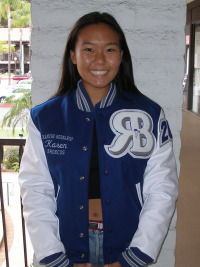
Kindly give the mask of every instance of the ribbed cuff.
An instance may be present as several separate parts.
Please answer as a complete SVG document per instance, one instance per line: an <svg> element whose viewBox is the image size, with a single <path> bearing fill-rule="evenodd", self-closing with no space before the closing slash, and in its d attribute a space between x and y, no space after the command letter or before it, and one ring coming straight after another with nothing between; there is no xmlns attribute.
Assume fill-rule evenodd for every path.
<svg viewBox="0 0 200 267"><path fill-rule="evenodd" d="M73 267L73 262L69 260L65 254L61 252L60 253L56 253L47 257L46 257L40 261L40 264L44 265L46 267Z"/></svg>
<svg viewBox="0 0 200 267"><path fill-rule="evenodd" d="M126 251L122 252L118 259L118 260L123 267L140 267L145 266L148 264L153 262L153 259L144 253L142 252L137 248L133 247L134 248L127 248Z"/></svg>

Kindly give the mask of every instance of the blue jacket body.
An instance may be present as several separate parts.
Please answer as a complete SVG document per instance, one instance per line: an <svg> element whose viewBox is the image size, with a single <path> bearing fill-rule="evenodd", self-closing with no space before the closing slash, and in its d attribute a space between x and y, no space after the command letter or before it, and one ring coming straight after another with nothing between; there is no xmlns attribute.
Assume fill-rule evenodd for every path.
<svg viewBox="0 0 200 267"><path fill-rule="evenodd" d="M64 249L53 249L53 243L49 253L44 246L38 252L38 259L41 260L56 253L63 251L69 260L68 264L75 262L89 262L88 211L88 183L91 155L94 121L96 121L99 159L101 199L102 205L104 235L103 250L105 264L118 261L125 266L130 266L125 253L129 254L126 249L131 248L145 264L150 259L155 260L168 227L177 195L177 179L171 144L172 136L167 122L162 114L160 106L141 94L119 93L113 83L108 95L94 107L80 81L76 90L66 96L56 97L32 109L31 114L32 123L40 135L42 147L49 174L49 182L53 188L53 193L45 192L46 196L55 199L55 209L51 216L57 218L58 235L58 242L62 244ZM24 178L23 170L26 166L26 150L22 162L22 170L20 175L23 199L26 186L27 178ZM153 190L157 191L163 204L163 211L169 213L162 216L162 209L159 205L159 198L152 200L150 196L154 194ZM158 241L151 240L156 228L161 234ZM139 226L140 216L144 216L144 225ZM26 212L26 202L32 201L24 197L25 214ZM151 207L151 213L145 210L146 205ZM157 167L156 157L161 166ZM134 239L141 238L138 244ZM169 152L166 156L164 146ZM48 228L44 234L48 237ZM33 159L37 152L32 152ZM150 247L156 245L155 251ZM45 187L45 183L41 182L41 186ZM31 212L27 208L27 215ZM37 157L40 162L41 155ZM163 180L168 186L163 185ZM155 226L150 227L155 221ZM170 166L166 165L171 161ZM168 198L166 202L166 194Z"/></svg>

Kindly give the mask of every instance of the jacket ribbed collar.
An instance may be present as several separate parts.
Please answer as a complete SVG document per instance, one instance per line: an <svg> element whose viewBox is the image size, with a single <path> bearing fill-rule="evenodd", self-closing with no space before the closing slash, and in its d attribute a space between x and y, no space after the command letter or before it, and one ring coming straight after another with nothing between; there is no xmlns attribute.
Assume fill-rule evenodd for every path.
<svg viewBox="0 0 200 267"><path fill-rule="evenodd" d="M76 100L78 108L83 111L90 112L94 109L94 108L90 99L83 85L81 79L78 83L76 91ZM98 103L97 103L95 107L100 108L104 108L109 106L112 104L117 92L116 85L112 82L110 86L110 89L106 96Z"/></svg>

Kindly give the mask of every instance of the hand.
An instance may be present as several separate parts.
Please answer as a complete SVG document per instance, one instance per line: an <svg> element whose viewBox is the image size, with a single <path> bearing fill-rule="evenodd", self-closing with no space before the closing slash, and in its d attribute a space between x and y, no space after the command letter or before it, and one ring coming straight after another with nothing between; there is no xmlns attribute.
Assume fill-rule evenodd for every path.
<svg viewBox="0 0 200 267"><path fill-rule="evenodd" d="M92 264L90 263L74 263L73 267L92 267Z"/></svg>
<svg viewBox="0 0 200 267"><path fill-rule="evenodd" d="M113 263L104 265L104 267L122 267L120 263L119 262L115 262Z"/></svg>

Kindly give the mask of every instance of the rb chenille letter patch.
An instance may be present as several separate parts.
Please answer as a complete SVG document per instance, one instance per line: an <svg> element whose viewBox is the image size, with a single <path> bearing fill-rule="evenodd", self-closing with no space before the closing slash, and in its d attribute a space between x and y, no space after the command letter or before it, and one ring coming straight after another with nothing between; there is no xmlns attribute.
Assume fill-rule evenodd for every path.
<svg viewBox="0 0 200 267"><path fill-rule="evenodd" d="M153 134L153 123L152 119L149 114L144 111L136 109L122 109L124 110L119 110L112 114L110 121L110 125L111 129L115 135L114 139L110 145L104 145L106 151L111 157L118 158L124 156L128 153L134 158L148 158L153 151L155 144L155 138Z"/></svg>

